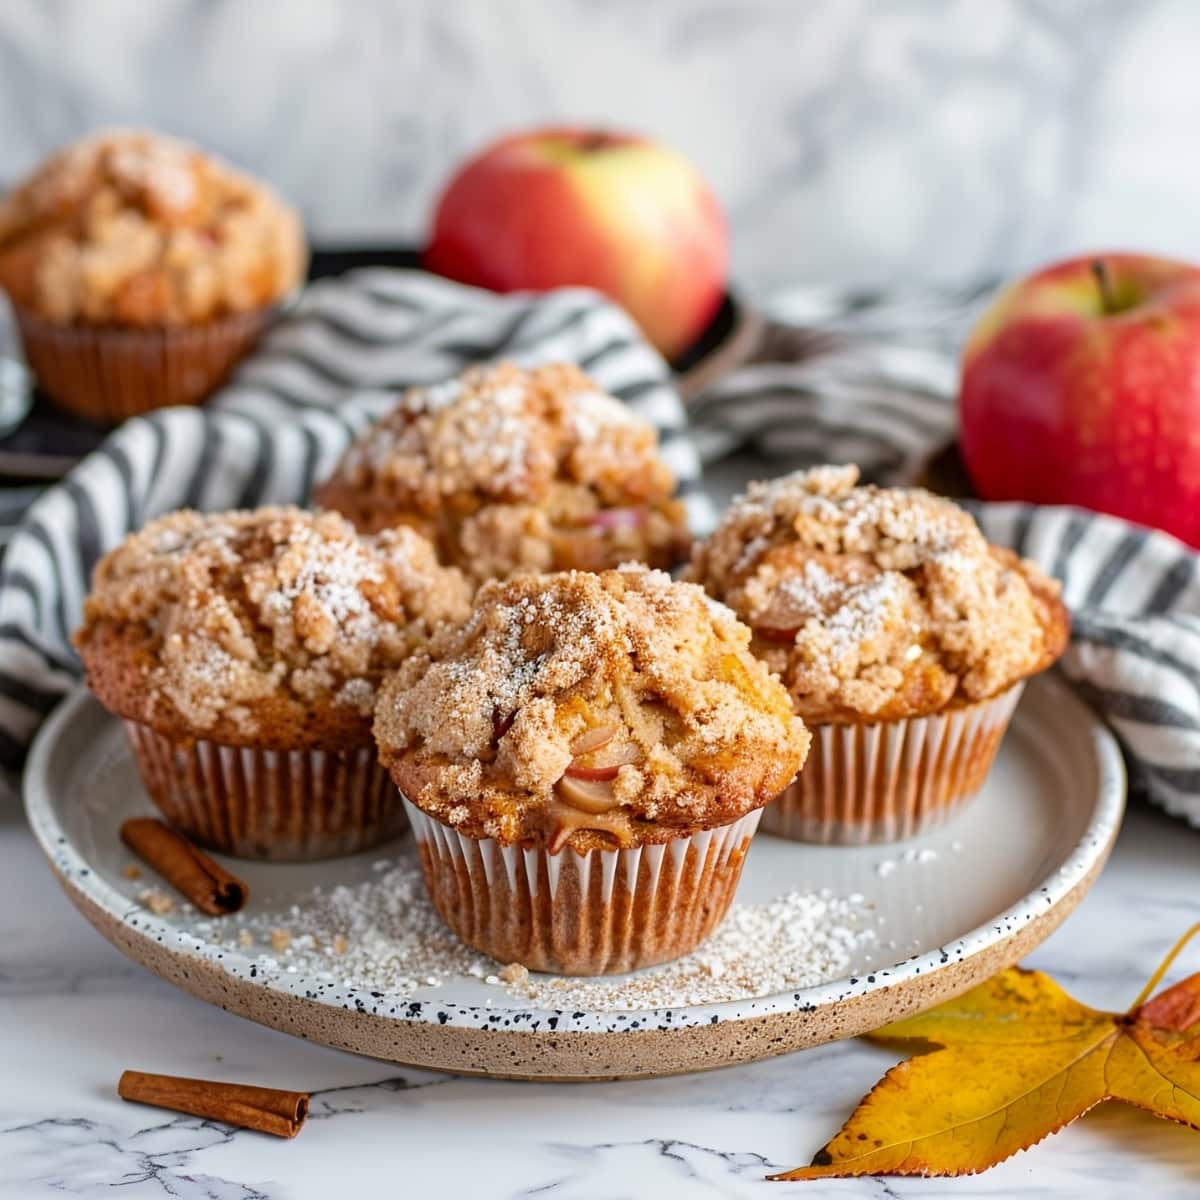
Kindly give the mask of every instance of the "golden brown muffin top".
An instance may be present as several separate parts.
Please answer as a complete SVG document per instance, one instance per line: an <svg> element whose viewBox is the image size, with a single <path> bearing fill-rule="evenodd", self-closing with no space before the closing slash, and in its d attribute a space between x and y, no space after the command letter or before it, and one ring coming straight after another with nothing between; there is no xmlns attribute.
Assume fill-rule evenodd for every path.
<svg viewBox="0 0 1200 1200"><path fill-rule="evenodd" d="M30 178L0 200L0 284L15 303L50 321L140 327L197 323L270 305L296 286L303 277L306 255L299 217L266 186L184 142L153 133L113 131L66 146L43 163Z"/></svg>
<svg viewBox="0 0 1200 1200"><path fill-rule="evenodd" d="M458 571L438 565L431 546L413 530L399 529L363 540L340 515L279 507L210 514L182 511L155 520L99 560L76 640L94 690L106 705L124 717L145 722L166 734L201 735L229 744L312 745L354 736L369 741L370 716L380 676L418 648L439 622L466 618L471 592Z"/></svg>
<svg viewBox="0 0 1200 1200"><path fill-rule="evenodd" d="M438 635L384 683L376 709L375 733L382 759L403 792L423 811L470 836L558 849L651 843L725 824L769 802L789 783L804 760L810 738L783 688L748 651L750 631L696 586L674 582L663 572L630 566L600 574L568 572L484 584L468 622Z"/></svg>
<svg viewBox="0 0 1200 1200"><path fill-rule="evenodd" d="M504 363L473 369L443 384L409 390L391 412L367 429L347 450L332 475L316 492L318 503L344 513L367 533L397 523L412 524L436 540L444 557L484 578L506 575L516 569L597 568L645 555L659 566L684 558L689 543L682 506L670 499L676 485L671 471L659 456L655 429L571 364L554 364L526 370Z"/></svg>
<svg viewBox="0 0 1200 1200"><path fill-rule="evenodd" d="M1059 586L1032 563L988 544L972 517L956 504L922 490L857 486L857 467L822 467L751 485L731 506L708 542L696 547L686 574L728 605L755 630L755 649L790 689L798 712L812 722L888 719L932 713L948 705L986 699L1047 666L1061 654L1067 637L1067 615L1058 598Z"/></svg>

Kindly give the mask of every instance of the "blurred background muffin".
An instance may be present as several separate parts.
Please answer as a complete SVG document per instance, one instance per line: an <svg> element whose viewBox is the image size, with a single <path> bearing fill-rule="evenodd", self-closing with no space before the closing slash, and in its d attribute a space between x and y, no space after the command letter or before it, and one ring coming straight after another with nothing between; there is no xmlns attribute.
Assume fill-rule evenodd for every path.
<svg viewBox="0 0 1200 1200"><path fill-rule="evenodd" d="M150 132L102 133L61 149L0 202L0 286L12 301L28 361L42 388L59 403L96 422L109 424L152 408L203 401L256 342L275 304L302 281L307 258L300 219L271 189L188 144Z"/></svg>
<svg viewBox="0 0 1200 1200"><path fill-rule="evenodd" d="M752 485L730 506L710 540L697 546L687 573L754 629L753 650L789 689L795 707L815 734L807 768L764 816L764 830L806 841L860 843L906 838L941 822L980 788L1027 678L1049 667L1065 650L1069 625L1056 582L1009 550L989 545L970 514L952 502L919 489L858 486L858 468L827 466Z"/></svg>
<svg viewBox="0 0 1200 1200"><path fill-rule="evenodd" d="M529 575L483 585L467 623L441 632L383 683L376 709L375 733L382 759L403 794L433 903L460 939L501 961L569 974L616 973L672 959L693 949L722 919L731 901L761 808L787 785L804 762L809 737L785 690L749 652L750 631L697 587L672 581L665 573L630 564L617 571Z"/></svg>
<svg viewBox="0 0 1200 1200"><path fill-rule="evenodd" d="M399 798L378 763L371 734L372 709L381 676L417 650L440 622L463 619L469 610L469 588L458 571L438 566L431 546L411 529L390 530L366 540L334 512L314 515L291 507L208 514L182 511L154 520L100 560L75 640L90 687L107 709L123 718L145 788L170 822L210 847L248 858L303 860L355 852L394 834L403 824Z"/></svg>
<svg viewBox="0 0 1200 1200"><path fill-rule="evenodd" d="M398 524L414 525L436 543L443 560L459 566L481 581L528 570L605 569L629 560L669 569L686 556L690 543L683 504L674 498L676 478L659 455L656 430L571 364L551 364L527 370L504 363L475 369L437 386L409 390L392 412L366 430L346 451L331 477L315 492L317 503L345 514L365 533Z"/></svg>

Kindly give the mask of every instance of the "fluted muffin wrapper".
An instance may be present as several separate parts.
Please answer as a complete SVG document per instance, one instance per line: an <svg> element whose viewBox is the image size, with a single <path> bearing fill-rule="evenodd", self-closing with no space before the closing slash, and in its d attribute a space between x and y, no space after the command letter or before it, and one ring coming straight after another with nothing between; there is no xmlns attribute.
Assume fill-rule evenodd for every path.
<svg viewBox="0 0 1200 1200"><path fill-rule="evenodd" d="M110 425L159 407L198 404L223 383L239 360L254 347L275 310L270 307L220 318L206 323L141 330L55 323L19 307L15 308L26 359L42 390L60 405L98 424Z"/></svg>
<svg viewBox="0 0 1200 1200"><path fill-rule="evenodd" d="M360 852L394 836L405 827L401 799L391 779L379 763L374 745L344 750L279 750L229 746L206 740L175 741L136 721L124 722L144 786L158 809L171 824L206 847L241 858L278 861L309 861Z"/></svg>
<svg viewBox="0 0 1200 1200"><path fill-rule="evenodd" d="M876 844L908 839L946 822L982 786L1023 689L1023 681L990 699L926 716L869 724L809 724L813 737L807 761L794 782L764 810L762 831L802 842L830 844Z"/></svg>
<svg viewBox="0 0 1200 1200"><path fill-rule="evenodd" d="M691 951L711 933L727 913L740 878L745 855L762 813L758 809L731 823L654 845L579 853L569 846L552 855L545 849L505 845L492 838L472 838L426 814L405 798L405 809L417 843L431 901L460 940L502 963L519 963L532 970L568 975L617 974L668 961Z"/></svg>

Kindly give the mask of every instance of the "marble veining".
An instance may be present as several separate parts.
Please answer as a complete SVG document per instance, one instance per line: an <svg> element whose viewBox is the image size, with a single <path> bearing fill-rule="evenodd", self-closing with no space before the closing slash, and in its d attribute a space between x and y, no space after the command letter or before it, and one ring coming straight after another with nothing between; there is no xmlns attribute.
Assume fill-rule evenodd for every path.
<svg viewBox="0 0 1200 1200"><path fill-rule="evenodd" d="M127 963L70 908L47 869L14 803L0 802L0 875L15 902L0 911L0 1196L31 1200L44 1196L288 1200L388 1193L589 1200L601 1197L779 1197L783 1186L762 1182L766 1173L807 1160L896 1056L861 1042L840 1043L738 1068L671 1079L565 1085L476 1080L398 1068L293 1039L202 1004ZM1092 1005L1120 1008L1129 1003L1171 940L1195 918L1194 876L1200 833L1135 804L1107 870L1078 911L1031 959ZM947 1184L908 1179L794 1186L816 1197L1014 1196L1076 1198L1141 1194L1183 1200L1200 1190L1200 1135L1112 1105L988 1174ZM114 1093L117 1076L129 1066L313 1090L313 1117L297 1139L286 1142L121 1102ZM1198 965L1196 949L1185 954L1174 977Z"/></svg>
<svg viewBox="0 0 1200 1200"><path fill-rule="evenodd" d="M899 5L857 0L662 0L650 6L626 0L475 0L290 4L285 21L275 5L185 0L149 5L136 0L8 0L0 9L0 182L16 177L56 145L98 125L148 123L198 139L271 179L300 206L316 238L326 242L406 240L422 236L433 196L452 164L500 131L555 120L602 122L645 130L677 145L710 178L732 218L737 274L750 288L807 279L880 283L958 280L1011 272L1066 251L1129 243L1200 258L1200 237L1190 201L1200 184L1193 129L1200 96L1200 7L1185 0L911 0Z"/></svg>

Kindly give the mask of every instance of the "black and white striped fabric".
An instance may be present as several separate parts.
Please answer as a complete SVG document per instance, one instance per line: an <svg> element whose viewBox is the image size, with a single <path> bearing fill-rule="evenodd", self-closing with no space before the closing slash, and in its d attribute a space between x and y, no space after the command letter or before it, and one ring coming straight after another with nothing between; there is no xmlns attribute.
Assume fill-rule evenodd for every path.
<svg viewBox="0 0 1200 1200"><path fill-rule="evenodd" d="M661 363L621 313L586 292L564 292L536 299L492 297L411 273L367 271L313 287L226 391L205 410L168 410L129 423L32 508L9 549L0 576L0 759L15 766L42 716L77 679L77 663L69 644L92 565L102 552L152 516L183 505L216 508L303 499L357 430L391 403L395 387L444 379L470 361L503 356L524 362L570 359L581 362L603 385L638 408L657 425L701 531L712 519L699 485L699 460L753 454L746 473L767 475L818 462L856 461L867 478L889 483L909 482L954 434L954 349L986 289L944 295L868 295L819 289L792 289L767 307L770 328L763 353L694 401L688 422ZM1200 581L1195 554L1168 536L1079 510L978 504L972 508L990 539L1011 546L1061 579L1075 629L1062 671L1120 735L1140 790L1164 808L1200 826Z"/></svg>
<svg viewBox="0 0 1200 1200"><path fill-rule="evenodd" d="M65 691L77 684L80 667L70 643L95 561L129 532L159 514L184 506L207 510L306 501L314 482L328 474L352 437L395 402L398 388L442 381L474 362L503 358L525 365L562 360L577 362L605 389L623 400L657 428L663 455L674 470L694 528L711 526L713 510L699 489L700 467L683 408L665 364L621 310L584 289L502 297L411 271L366 269L310 287L228 386L203 409L168 409L129 421L30 508L5 553L0 579L0 764L17 767L37 726Z"/></svg>
<svg viewBox="0 0 1200 1200"><path fill-rule="evenodd" d="M1072 639L1061 668L1083 697L1107 719L1126 749L1133 787L1172 813L1200 827L1200 580L1196 554L1172 537L1079 509L1010 504L972 505L984 533L994 542L1012 547L1064 582L1063 596L1072 616Z"/></svg>
<svg viewBox="0 0 1200 1200"><path fill-rule="evenodd" d="M781 469L832 462L858 462L875 483L902 484L913 480L933 453L951 441L955 433L956 346L990 286L981 285L960 293L888 293L848 291L822 287L797 288L781 293L764 307L769 332L754 362L726 376L692 404L689 414L702 459L709 462L735 452L750 452Z"/></svg>

